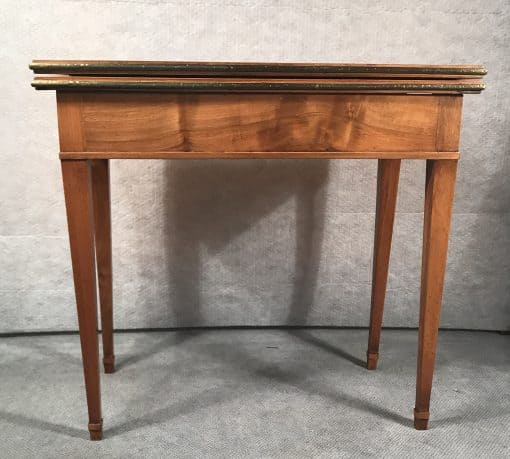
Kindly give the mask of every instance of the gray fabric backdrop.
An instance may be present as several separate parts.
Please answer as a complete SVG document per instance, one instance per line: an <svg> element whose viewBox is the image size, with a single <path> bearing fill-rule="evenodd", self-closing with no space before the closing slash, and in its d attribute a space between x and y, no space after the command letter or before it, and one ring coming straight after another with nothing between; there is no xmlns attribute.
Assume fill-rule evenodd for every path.
<svg viewBox="0 0 510 459"><path fill-rule="evenodd" d="M508 1L319 1L219 0L213 1L115 0L59 0L33 1L3 0L0 12L1 47L0 150L0 331L77 329L58 154L54 93L31 90L28 63L33 58L90 58L437 63L481 63L488 67L487 90L481 95L466 96L462 148L442 320L443 327L495 329L510 329L510 162L509 87L510 9ZM114 162L112 167L115 323L120 328L192 325L266 325L297 324L362 326L368 323L375 196L376 161L323 161ZM385 321L386 326L417 326L424 173L423 163L407 161L403 165Z"/></svg>

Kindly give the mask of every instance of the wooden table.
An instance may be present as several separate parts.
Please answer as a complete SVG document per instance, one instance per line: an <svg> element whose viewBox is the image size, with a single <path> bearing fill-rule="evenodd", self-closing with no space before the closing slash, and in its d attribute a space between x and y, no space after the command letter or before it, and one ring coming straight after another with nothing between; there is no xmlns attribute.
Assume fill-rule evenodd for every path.
<svg viewBox="0 0 510 459"><path fill-rule="evenodd" d="M57 61L37 60L29 66L35 73L51 75L35 78L32 84L36 89L56 90L61 160L88 408L90 437L94 440L102 439L97 307L96 302L96 262L99 291L105 373L114 373L109 159L150 159L285 158L378 159L378 171L372 293L367 368L373 371L377 364L400 165L402 159L426 160L426 175L417 377L414 422L416 429L427 429L429 406L459 148L463 93L480 93L484 87L482 77L487 71L481 66L457 65L434 66L408 65L299 64L94 61Z"/></svg>

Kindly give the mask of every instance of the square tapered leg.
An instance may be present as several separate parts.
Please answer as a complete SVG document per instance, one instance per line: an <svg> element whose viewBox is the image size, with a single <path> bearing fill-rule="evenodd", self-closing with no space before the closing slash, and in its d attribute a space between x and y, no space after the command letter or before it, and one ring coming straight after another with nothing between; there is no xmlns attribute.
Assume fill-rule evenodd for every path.
<svg viewBox="0 0 510 459"><path fill-rule="evenodd" d="M100 305L103 352L103 363L105 373L113 373L115 369L115 363L113 333L112 269L111 223L110 189L109 160L91 160L91 179L94 208L95 245L98 276L97 274Z"/></svg>
<svg viewBox="0 0 510 459"><path fill-rule="evenodd" d="M455 184L457 165L457 160L427 160L424 221L422 267L420 309L419 337L417 370L416 401L414 413L414 425L417 430L426 430L428 425L430 400L441 306L444 279Z"/></svg>
<svg viewBox="0 0 510 459"><path fill-rule="evenodd" d="M377 194L374 245L372 290L368 348L367 353L367 369L372 370L376 369L379 355L379 345L381 332L389 264L393 228L396 205L401 159L384 160L379 158L378 163Z"/></svg>
<svg viewBox="0 0 510 459"><path fill-rule="evenodd" d="M98 440L102 438L102 427L100 389L99 358L97 323L96 282L94 243L93 206L90 178L90 166L87 160L62 160L62 169L69 235L78 318L89 419L89 431L91 440Z"/></svg>

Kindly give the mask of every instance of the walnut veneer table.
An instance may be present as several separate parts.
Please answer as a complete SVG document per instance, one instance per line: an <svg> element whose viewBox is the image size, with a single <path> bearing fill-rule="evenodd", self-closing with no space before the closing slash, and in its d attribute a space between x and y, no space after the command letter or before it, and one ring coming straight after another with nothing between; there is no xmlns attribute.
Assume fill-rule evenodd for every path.
<svg viewBox="0 0 510 459"><path fill-rule="evenodd" d="M114 372L109 159L150 159L285 158L378 159L378 172L372 294L367 369L376 369L377 362L400 166L402 159L426 160L426 176L416 398L413 423L417 429L427 429L432 380L459 148L463 93L480 93L484 86L481 78L487 71L481 66L454 65L438 66L404 65L215 63L185 62L56 61L37 60L29 66L35 73L51 75L35 78L32 85L39 90L56 90L61 159L84 371L91 439L102 439L96 281L97 264L105 373Z"/></svg>

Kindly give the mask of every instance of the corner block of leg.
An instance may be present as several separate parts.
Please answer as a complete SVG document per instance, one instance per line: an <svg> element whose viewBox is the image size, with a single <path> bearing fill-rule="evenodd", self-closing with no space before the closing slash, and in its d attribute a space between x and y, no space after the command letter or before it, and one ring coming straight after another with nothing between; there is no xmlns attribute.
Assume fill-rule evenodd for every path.
<svg viewBox="0 0 510 459"><path fill-rule="evenodd" d="M416 430L428 430L429 411L424 411L420 412L415 409L414 412L414 426Z"/></svg>
<svg viewBox="0 0 510 459"><path fill-rule="evenodd" d="M115 356L111 356L107 357L104 357L103 360L104 369L105 373L110 374L115 372Z"/></svg>
<svg viewBox="0 0 510 459"><path fill-rule="evenodd" d="M90 440L96 441L98 440L102 440L102 422L103 424L102 418L99 422L95 422L95 423L91 422L88 424L88 428L90 435Z"/></svg>
<svg viewBox="0 0 510 459"><path fill-rule="evenodd" d="M374 370L377 368L377 364L379 355L377 352L373 352L367 351L367 369L370 370Z"/></svg>

